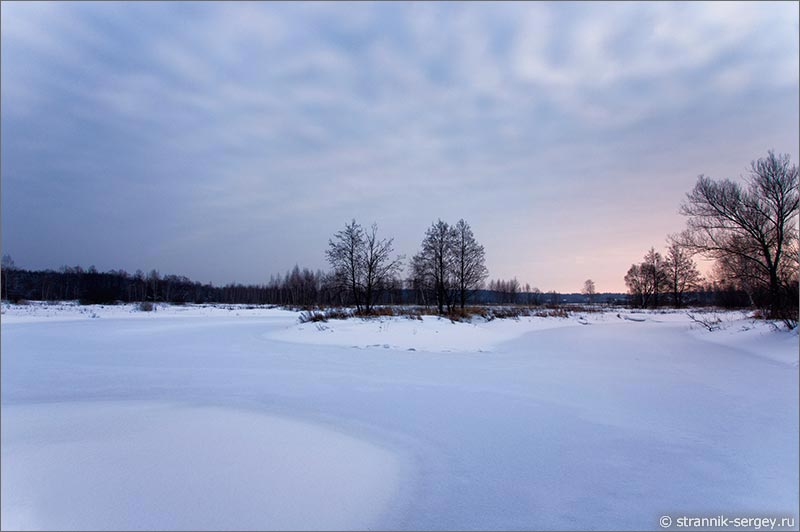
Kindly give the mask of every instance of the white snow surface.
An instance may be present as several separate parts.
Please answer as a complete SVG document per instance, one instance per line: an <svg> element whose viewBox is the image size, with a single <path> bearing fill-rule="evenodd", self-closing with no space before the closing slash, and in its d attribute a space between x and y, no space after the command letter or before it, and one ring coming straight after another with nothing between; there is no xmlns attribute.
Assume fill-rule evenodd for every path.
<svg viewBox="0 0 800 532"><path fill-rule="evenodd" d="M0 527L4 529L204 530L289 529L657 529L660 515L798 516L798 335L738 312L719 313L720 330L706 331L681 311L656 312L614 311L576 314L566 318L531 318L455 323L427 315L422 321L396 318L299 324L295 311L241 306L160 306L155 313L138 312L133 305L31 304L2 306L2 418Z"/></svg>
<svg viewBox="0 0 800 532"><path fill-rule="evenodd" d="M455 322L440 316L422 316L420 320L409 318L385 317L364 319L330 320L326 322L309 322L282 329L270 331L268 338L287 342L362 348L380 348L398 350L419 350L439 352L478 352L489 351L495 346L528 332L577 324L574 320L552 317L521 317L517 319L496 319L488 321L477 317L470 322ZM604 319L605 315L597 314L594 319Z"/></svg>
<svg viewBox="0 0 800 532"><path fill-rule="evenodd" d="M3 442L3 501L3 523L14 529L126 530L131 529L238 529L269 529L339 530L367 524L387 505L396 487L398 461L391 452L320 426L242 410L127 401L4 406L4 427L10 434Z"/></svg>

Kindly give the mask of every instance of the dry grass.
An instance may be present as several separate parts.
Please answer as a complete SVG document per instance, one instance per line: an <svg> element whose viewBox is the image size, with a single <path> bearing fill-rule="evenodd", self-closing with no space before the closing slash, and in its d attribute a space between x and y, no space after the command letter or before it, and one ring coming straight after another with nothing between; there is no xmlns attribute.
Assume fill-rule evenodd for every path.
<svg viewBox="0 0 800 532"><path fill-rule="evenodd" d="M301 313L299 319L300 323L317 322L326 322L330 319L347 319L354 316L354 312L344 309L335 309L320 310L309 310Z"/></svg>
<svg viewBox="0 0 800 532"><path fill-rule="evenodd" d="M532 315L538 317L545 317L547 318L552 317L565 318L569 317L569 311L564 308L549 308L535 311Z"/></svg>
<svg viewBox="0 0 800 532"><path fill-rule="evenodd" d="M469 321L474 318L482 318L488 321L496 319L510 319L517 320L521 317L526 317L530 316L539 317L554 317L565 318L569 316L568 310L561 308L550 308L534 307L514 305L515 306L481 306L465 307L465 309L456 309L450 314L447 317L454 321Z"/></svg>
<svg viewBox="0 0 800 532"><path fill-rule="evenodd" d="M301 313L299 320L302 323L308 323L325 322L332 319L348 319L352 318L371 319L386 317L400 317L415 320L422 320L423 315L435 315L435 309L416 306L392 306L388 305L373 307L369 312L343 308L324 308L304 309ZM530 316L552 318L565 318L569 316L569 311L562 307L551 308L543 307L532 307L517 305L510 305L506 306L471 306L463 308L454 308L451 312L441 316L455 322L468 322L477 318L489 321L496 319L512 319L517 320L521 317Z"/></svg>

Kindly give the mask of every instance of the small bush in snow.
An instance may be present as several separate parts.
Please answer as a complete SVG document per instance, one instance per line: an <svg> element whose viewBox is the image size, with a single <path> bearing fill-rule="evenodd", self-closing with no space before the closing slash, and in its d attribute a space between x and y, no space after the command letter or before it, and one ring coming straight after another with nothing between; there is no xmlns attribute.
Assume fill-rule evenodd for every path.
<svg viewBox="0 0 800 532"><path fill-rule="evenodd" d="M712 332L720 329L722 325L722 320L715 314L711 314L711 316L696 315L687 311L687 316L694 322L700 325L706 329L710 332Z"/></svg>
<svg viewBox="0 0 800 532"><path fill-rule="evenodd" d="M140 311L149 312L154 310L154 308L153 303L149 302L140 302L136 308Z"/></svg>
<svg viewBox="0 0 800 532"><path fill-rule="evenodd" d="M299 319L300 323L306 323L313 322L311 323L320 322L324 322L328 320L324 312L316 311L305 311L300 314Z"/></svg>

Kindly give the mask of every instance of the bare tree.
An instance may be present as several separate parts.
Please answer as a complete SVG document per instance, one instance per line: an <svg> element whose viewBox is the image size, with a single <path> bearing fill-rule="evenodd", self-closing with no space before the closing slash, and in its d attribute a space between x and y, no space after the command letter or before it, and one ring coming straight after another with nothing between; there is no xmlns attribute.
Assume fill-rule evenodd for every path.
<svg viewBox="0 0 800 532"><path fill-rule="evenodd" d="M454 249L456 237L454 230L440 219L427 230L419 253L412 258L412 276L434 292L439 313L444 313L446 307L448 313L452 310L454 279Z"/></svg>
<svg viewBox="0 0 800 532"><path fill-rule="evenodd" d="M594 303L596 293L596 289L594 281L588 278L584 283L584 285L582 290L582 294L587 296L589 303Z"/></svg>
<svg viewBox="0 0 800 532"><path fill-rule="evenodd" d="M516 305L518 298L518 294L520 290L520 282L515 278L510 279L506 284L509 302Z"/></svg>
<svg viewBox="0 0 800 532"><path fill-rule="evenodd" d="M538 287L534 287L529 291L530 297L530 303L539 306L542 302L542 295L541 291Z"/></svg>
<svg viewBox="0 0 800 532"><path fill-rule="evenodd" d="M137 269L134 275L135 284L137 288L140 292L138 296L139 300L142 302L146 301L147 283L144 272L140 269Z"/></svg>
<svg viewBox="0 0 800 532"><path fill-rule="evenodd" d="M329 242L329 248L326 252L327 258L339 282L348 287L358 312L362 310L360 295L362 284L362 265L364 260L365 244L364 232L361 226L353 219L343 230L337 232Z"/></svg>
<svg viewBox="0 0 800 532"><path fill-rule="evenodd" d="M667 284L667 277L663 258L652 246L645 256L644 261L641 265L642 273L650 277L650 285L652 292L653 307L657 307L659 303L658 296L665 288Z"/></svg>
<svg viewBox="0 0 800 532"><path fill-rule="evenodd" d="M554 291L550 291L549 293L548 291L548 298L549 304L556 307L560 306L561 300L561 296L558 292Z"/></svg>
<svg viewBox="0 0 800 532"><path fill-rule="evenodd" d="M153 296L153 300L154 302L158 301L158 284L160 280L160 274L156 269L152 269L148 276L148 283L152 286ZM93 264L89 269L89 273L97 272Z"/></svg>
<svg viewBox="0 0 800 532"><path fill-rule="evenodd" d="M7 254L3 254L0 264L0 270L2 270L3 284L3 288L2 293L5 294L5 299L9 300L9 278L11 273L16 269L16 265L14 261L11 256Z"/></svg>
<svg viewBox="0 0 800 532"><path fill-rule="evenodd" d="M489 286L489 290L497 293L502 304L516 304L518 299L518 294L521 290L521 286L519 282L515 277L509 280L498 279L490 281Z"/></svg>
<svg viewBox="0 0 800 532"><path fill-rule="evenodd" d="M658 295L664 290L667 285L667 276L664 261L660 253L656 252L653 247L644 255L644 260L640 265L633 264L625 276L625 282L628 287L630 295L633 297L637 304L643 308L652 303L653 306L658 306Z"/></svg>
<svg viewBox="0 0 800 532"><path fill-rule="evenodd" d="M13 270L17 268L15 262L11 256L7 254L3 254L2 259L0 263L0 267L4 270Z"/></svg>
<svg viewBox="0 0 800 532"><path fill-rule="evenodd" d="M485 265L485 254L483 246L478 244L469 225L465 220L461 219L453 228L454 274L456 287L458 291L460 308L464 309L467 299L472 296L475 290L479 289L488 275L488 271Z"/></svg>
<svg viewBox="0 0 800 532"><path fill-rule="evenodd" d="M363 263L365 291L365 311L369 313L376 298L378 291L386 287L401 270L403 256L391 257L393 250L393 239L378 239L377 233L378 229L377 224L373 223L369 231L365 236L364 244Z"/></svg>
<svg viewBox="0 0 800 532"><path fill-rule="evenodd" d="M701 280L701 275L697 270L695 264L690 255L681 244L673 239L668 242L667 254L664 263L664 269L666 273L667 283L672 296L673 303L677 308L683 305L686 292L696 289Z"/></svg>
<svg viewBox="0 0 800 532"><path fill-rule="evenodd" d="M780 317L786 304L796 309L796 298L786 297L785 285L796 286L797 268L792 263L791 250L796 250L798 235L796 219L800 202L798 195L798 171L796 165L792 165L788 155L776 155L770 150L767 157L752 162L744 184L727 179L716 181L701 175L693 190L681 207L681 213L688 217L688 228L681 236L681 243L690 250L720 261L730 270L730 274L754 290L761 289L767 293L770 313L773 317Z"/></svg>
<svg viewBox="0 0 800 532"><path fill-rule="evenodd" d="M647 270L640 265L632 264L625 276L625 282L628 288L630 294L635 304L642 308L647 306L653 293L652 284L652 277L648 274Z"/></svg>

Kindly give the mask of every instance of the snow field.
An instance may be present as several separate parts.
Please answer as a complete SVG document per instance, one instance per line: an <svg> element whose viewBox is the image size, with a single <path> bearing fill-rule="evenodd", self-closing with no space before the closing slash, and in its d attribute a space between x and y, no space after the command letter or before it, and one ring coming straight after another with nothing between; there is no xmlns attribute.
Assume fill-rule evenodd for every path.
<svg viewBox="0 0 800 532"><path fill-rule="evenodd" d="M658 518L664 514L798 516L798 336L736 313L722 313L723 327L713 333L697 326L682 312L618 312L456 324L436 318L332 321L299 325L296 313L272 309L177 307L142 314L119 307L91 308L97 319L70 309L55 311L30 305L24 309L5 306L2 318L2 528L205 529L658 529Z"/></svg>

